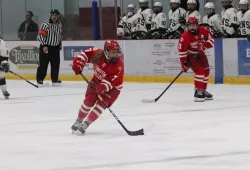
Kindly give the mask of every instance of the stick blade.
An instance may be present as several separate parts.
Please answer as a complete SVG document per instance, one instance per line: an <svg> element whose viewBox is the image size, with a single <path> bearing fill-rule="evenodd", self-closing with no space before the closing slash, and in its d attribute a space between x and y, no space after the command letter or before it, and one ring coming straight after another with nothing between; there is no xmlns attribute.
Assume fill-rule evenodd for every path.
<svg viewBox="0 0 250 170"><path fill-rule="evenodd" d="M130 131L129 130L128 135L133 136L145 135L144 134L144 129L141 129L137 131Z"/></svg>
<svg viewBox="0 0 250 170"><path fill-rule="evenodd" d="M144 103L155 103L157 101L154 99L142 99L141 102Z"/></svg>

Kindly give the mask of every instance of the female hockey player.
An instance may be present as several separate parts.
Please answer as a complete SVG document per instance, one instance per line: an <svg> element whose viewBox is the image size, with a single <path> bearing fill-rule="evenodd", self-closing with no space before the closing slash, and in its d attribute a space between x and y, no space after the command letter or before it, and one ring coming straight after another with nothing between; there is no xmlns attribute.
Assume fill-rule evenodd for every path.
<svg viewBox="0 0 250 170"><path fill-rule="evenodd" d="M212 48L214 45L214 39L212 33L206 27L202 26L198 27L198 19L195 17L190 17L187 22L187 29L181 36L179 40L179 46L178 44L181 66L184 72L188 72L187 71L191 66L191 68L195 74L194 81L195 88L195 92L194 96L195 98L195 102L202 102L206 99L208 100L212 100L212 95L206 91L209 77L210 70L208 61L207 57L205 53L206 48Z"/></svg>
<svg viewBox="0 0 250 170"><path fill-rule="evenodd" d="M124 67L122 60L119 56L120 56L120 46L116 40L107 40L104 45L104 49L98 49L94 48L83 51L82 53L74 58L72 68L76 75L81 73L86 63L93 63L94 75L87 89L84 101L80 108L78 113L78 117L76 121L71 128L74 132L75 131L79 130L83 135L90 124L94 122L102 113L106 108L102 101L99 100L97 96L98 94L102 96L105 102L110 106L115 102L119 95L123 85Z"/></svg>
<svg viewBox="0 0 250 170"><path fill-rule="evenodd" d="M8 93L7 88L5 76L5 72L6 74L9 70L8 55L9 57L8 52L8 48L7 48L4 40L0 38L0 87L2 91L2 92L6 99L9 99L10 94Z"/></svg>

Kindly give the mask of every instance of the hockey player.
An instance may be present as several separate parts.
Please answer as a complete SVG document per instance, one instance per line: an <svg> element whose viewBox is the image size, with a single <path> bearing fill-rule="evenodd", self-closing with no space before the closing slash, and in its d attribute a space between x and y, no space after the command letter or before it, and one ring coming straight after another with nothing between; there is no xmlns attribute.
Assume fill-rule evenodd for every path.
<svg viewBox="0 0 250 170"><path fill-rule="evenodd" d="M187 3L187 8L188 10L186 14L186 21L188 21L189 17L196 17L198 20L199 25L201 22L201 17L200 13L196 10L197 6L197 4L196 0L188 0Z"/></svg>
<svg viewBox="0 0 250 170"><path fill-rule="evenodd" d="M137 12L137 25L135 31L133 35L133 39L146 39L148 33L151 29L152 20L153 12L149 7L148 2L148 0L139 0L139 4L140 8Z"/></svg>
<svg viewBox="0 0 250 170"><path fill-rule="evenodd" d="M165 13L162 12L163 8L162 3L158 2L155 2L154 6L153 7L153 12L154 12L152 21L151 30L148 35L150 39L160 39L165 32L166 32L167 28L167 23L166 18L167 20Z"/></svg>
<svg viewBox="0 0 250 170"><path fill-rule="evenodd" d="M6 46L5 41L0 38L0 87L2 91L2 92L6 99L9 99L10 94L8 93L7 88L5 76L6 75L4 74L9 72L9 66L10 68L8 61L8 56L9 56L8 52L8 48Z"/></svg>
<svg viewBox="0 0 250 170"><path fill-rule="evenodd" d="M168 34L166 34L165 38L171 38L176 39L174 38L179 38L180 36L184 31L184 26L186 23L186 10L180 7L180 0L171 0L170 3L170 7L171 9L168 14L169 16L169 23Z"/></svg>
<svg viewBox="0 0 250 170"><path fill-rule="evenodd" d="M195 88L195 92L194 96L195 98L194 102L202 102L206 99L208 100L212 100L213 96L209 93L206 90L209 77L209 65L207 57L204 52L206 48L212 48L214 45L214 39L212 33L206 27L202 26L198 27L198 19L195 17L190 17L187 22L187 29L181 36L179 40L179 44L178 47L180 58L181 66L184 72L187 72L188 69L191 68L195 74L194 81Z"/></svg>
<svg viewBox="0 0 250 170"><path fill-rule="evenodd" d="M213 2L209 2L205 4L205 14L206 14L203 18L203 22L201 23L206 24L208 24L208 26L210 30L213 34L215 38L220 38L222 36L221 33L221 19L219 15L215 13L215 6Z"/></svg>
<svg viewBox="0 0 250 170"><path fill-rule="evenodd" d="M224 38L231 38L236 37L235 33L239 26L238 27L237 14L237 10L231 5L232 1L233 0L221 0L222 7L224 8L222 12L221 13L222 19L221 31L223 35Z"/></svg>
<svg viewBox="0 0 250 170"><path fill-rule="evenodd" d="M238 19L240 27L239 25L239 27L240 37L244 37L246 38L250 33L250 15L249 4L248 0L240 0L239 5L240 10L237 14Z"/></svg>
<svg viewBox="0 0 250 170"><path fill-rule="evenodd" d="M120 21L118 25L117 31L117 35L120 37L124 38L125 39L131 39L132 34L134 31L134 30L136 27L137 18L135 14L136 13L136 9L135 5L131 4L129 4L127 9L127 13Z"/></svg>
<svg viewBox="0 0 250 170"><path fill-rule="evenodd" d="M107 40L104 45L104 49L98 49L94 48L83 51L80 55L74 57L72 68L76 75L81 73L86 63L93 63L94 75L90 83L89 87L88 85L84 101L79 110L77 119L73 126L71 127L73 131L79 130L84 135L85 131L89 126L92 123L99 117L106 108L102 101L98 100L98 94L102 96L104 101L110 106L115 102L119 95L123 85L124 67L122 60L119 56L120 54L120 46L116 40Z"/></svg>

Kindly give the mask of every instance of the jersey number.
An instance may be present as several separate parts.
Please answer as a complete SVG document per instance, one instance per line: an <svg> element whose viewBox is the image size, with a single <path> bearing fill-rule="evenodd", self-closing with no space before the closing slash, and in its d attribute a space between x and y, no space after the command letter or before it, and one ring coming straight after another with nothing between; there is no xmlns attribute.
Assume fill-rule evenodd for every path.
<svg viewBox="0 0 250 170"><path fill-rule="evenodd" d="M170 25L171 27L175 27L176 25L175 20L171 19L170 20Z"/></svg>

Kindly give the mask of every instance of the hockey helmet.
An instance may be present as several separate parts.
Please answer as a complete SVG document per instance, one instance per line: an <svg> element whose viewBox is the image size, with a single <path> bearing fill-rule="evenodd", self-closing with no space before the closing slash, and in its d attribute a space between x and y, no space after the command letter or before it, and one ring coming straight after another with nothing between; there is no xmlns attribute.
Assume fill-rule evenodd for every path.
<svg viewBox="0 0 250 170"><path fill-rule="evenodd" d="M221 4L223 8L227 8L228 6L232 4L232 0L221 0Z"/></svg>
<svg viewBox="0 0 250 170"><path fill-rule="evenodd" d="M213 2L208 2L207 4L206 2L204 9L205 7L205 11L206 15L209 15L215 11L215 6Z"/></svg>
<svg viewBox="0 0 250 170"><path fill-rule="evenodd" d="M175 11L180 5L180 0L171 0L170 3L170 8L173 10L171 11Z"/></svg>
<svg viewBox="0 0 250 170"><path fill-rule="evenodd" d="M239 9L243 12L247 11L249 7L249 4L248 0L240 0L239 5Z"/></svg>
<svg viewBox="0 0 250 170"><path fill-rule="evenodd" d="M121 50L120 47L119 43L115 40L106 40L104 44L104 52L106 59L113 63L115 63L116 62L118 57L119 57L120 51Z"/></svg>
<svg viewBox="0 0 250 170"><path fill-rule="evenodd" d="M188 0L187 3L187 7L188 11L192 11L196 10L197 3L196 0Z"/></svg>
<svg viewBox="0 0 250 170"><path fill-rule="evenodd" d="M136 8L134 4L129 4L127 8L127 14L129 17L135 14L136 12Z"/></svg>
<svg viewBox="0 0 250 170"><path fill-rule="evenodd" d="M198 31L198 19L195 17L189 17L187 23L187 27L190 32L195 35L197 35Z"/></svg>
<svg viewBox="0 0 250 170"><path fill-rule="evenodd" d="M148 0L139 0L139 5L141 9L144 9L148 8Z"/></svg>
<svg viewBox="0 0 250 170"><path fill-rule="evenodd" d="M158 13L162 12L163 6L161 2L155 2L153 6L153 9L154 13Z"/></svg>

